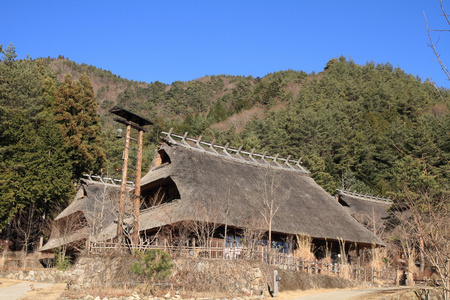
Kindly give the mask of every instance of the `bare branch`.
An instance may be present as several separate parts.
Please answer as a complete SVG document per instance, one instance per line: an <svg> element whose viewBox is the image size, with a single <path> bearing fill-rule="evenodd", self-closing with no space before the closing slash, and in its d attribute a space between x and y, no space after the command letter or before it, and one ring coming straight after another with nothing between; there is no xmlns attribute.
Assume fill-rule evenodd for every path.
<svg viewBox="0 0 450 300"><path fill-rule="evenodd" d="M436 47L437 42L435 43L432 38L431 33L431 31L435 31L437 30L432 30L429 28L427 18L425 12L423 12L426 24L427 32L429 40L430 41L428 45L433 51L436 57L439 64L440 64L441 68L449 80L450 80L450 73L443 62L440 58L440 55ZM447 15L444 14L448 22L448 18ZM441 2L441 7L443 11L442 1Z"/></svg>

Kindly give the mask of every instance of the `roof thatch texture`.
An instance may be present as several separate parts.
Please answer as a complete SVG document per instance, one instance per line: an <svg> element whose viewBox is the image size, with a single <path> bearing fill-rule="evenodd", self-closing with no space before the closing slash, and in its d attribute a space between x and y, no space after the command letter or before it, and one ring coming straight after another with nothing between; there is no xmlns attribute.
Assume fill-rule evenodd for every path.
<svg viewBox="0 0 450 300"><path fill-rule="evenodd" d="M94 237L102 230L112 223L117 216L117 209L116 204L120 187L94 182L83 181L72 203L67 207L55 218L54 227L49 241L39 250L44 251L52 249L65 244L88 238L90 235ZM81 224L85 228L72 232L72 228L62 228L67 227L79 228Z"/></svg>
<svg viewBox="0 0 450 300"><path fill-rule="evenodd" d="M89 227L85 227L81 229L66 235L66 236L55 237L50 239L43 247L38 250L41 251L46 251L51 250L66 244L70 244L76 242L81 241L87 238L89 234Z"/></svg>
<svg viewBox="0 0 450 300"><path fill-rule="evenodd" d="M272 228L273 232L289 234L306 234L314 238L334 240L341 239L348 242L356 242L368 245L374 243L383 246L383 242L360 224L335 200L312 179L308 173L278 167L272 164L255 164L243 162L242 158L238 158L222 153L214 153L206 149L191 147L166 139L159 149L164 150L170 159L170 163L152 168L141 180L143 191L170 177L178 188L181 200L170 207L156 208L141 215L141 230L166 223L185 220L212 221L241 228L256 220L264 221L264 217L269 216L268 207L264 202L272 203L278 211L274 214Z"/></svg>
<svg viewBox="0 0 450 300"><path fill-rule="evenodd" d="M389 216L389 209L393 204L392 200L383 198L369 196L346 191L342 190L338 190L339 201L344 208L357 218L364 217L367 219L374 219L381 225Z"/></svg>
<svg viewBox="0 0 450 300"><path fill-rule="evenodd" d="M79 191L71 204L58 215L55 219L56 221L78 212L82 212L86 219L89 225L94 225L98 227L104 228L114 221L117 216L117 207L113 204L118 203L119 186L112 186L99 183L85 182L83 181Z"/></svg>

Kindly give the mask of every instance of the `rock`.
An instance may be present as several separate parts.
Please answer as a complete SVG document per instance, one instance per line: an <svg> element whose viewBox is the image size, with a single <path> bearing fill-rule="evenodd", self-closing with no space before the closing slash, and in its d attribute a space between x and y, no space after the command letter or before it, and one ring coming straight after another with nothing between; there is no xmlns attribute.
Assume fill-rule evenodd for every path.
<svg viewBox="0 0 450 300"><path fill-rule="evenodd" d="M137 292L133 292L131 296L134 298L132 299L141 300L141 298Z"/></svg>
<svg viewBox="0 0 450 300"><path fill-rule="evenodd" d="M243 289L241 290L244 295L249 296L251 295L251 291L245 288L241 288Z"/></svg>
<svg viewBox="0 0 450 300"><path fill-rule="evenodd" d="M47 275L46 281L48 281L54 283L55 281L55 280L52 274L48 274L48 277Z"/></svg>
<svg viewBox="0 0 450 300"><path fill-rule="evenodd" d="M78 275L79 276L83 274L84 274L85 271L82 269L76 269L72 271L72 274Z"/></svg>

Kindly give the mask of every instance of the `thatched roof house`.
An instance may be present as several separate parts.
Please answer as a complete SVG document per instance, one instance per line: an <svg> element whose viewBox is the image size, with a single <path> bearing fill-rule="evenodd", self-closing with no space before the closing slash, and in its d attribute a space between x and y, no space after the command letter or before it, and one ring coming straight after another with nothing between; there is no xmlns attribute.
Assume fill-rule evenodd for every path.
<svg viewBox="0 0 450 300"><path fill-rule="evenodd" d="M357 243L361 246L368 246L372 244L383 245L383 242L351 217L349 213L311 178L309 172L296 161L249 152L216 145L170 133L165 133L165 137L159 148L150 170L141 180L142 195L147 203L158 194L165 196L158 201L164 204L141 211L139 230L144 231L173 223L185 221L195 221L214 222L237 228L245 228L249 223L261 225L267 231L267 226L263 219L269 215L267 204L272 204L279 210L273 215L272 230L275 234L287 235L298 234L309 235L315 239L331 241L341 239L347 242ZM103 240L115 237L116 229L112 225L101 233Z"/></svg>
<svg viewBox="0 0 450 300"><path fill-rule="evenodd" d="M149 171L141 180L141 208L139 222L140 234L155 232L162 227L191 221L217 224L231 228L240 229L255 225L266 232L268 228L267 222L271 219L273 235L280 237L298 234L311 236L316 241L333 241L342 240L348 243L355 243L362 247L369 247L374 244L383 245L382 241L353 218L348 211L314 181L307 170L297 161L252 152L248 152L226 146L219 146L201 141L201 138L194 139L166 132ZM114 239L117 233L117 222L110 218L117 211L110 207L111 214L101 224L101 228L95 236L97 241L106 241ZM89 211L87 201L92 201L93 197L86 196L75 201L57 218L75 211L81 211L85 214ZM132 220L125 219L125 223L132 224Z"/></svg>

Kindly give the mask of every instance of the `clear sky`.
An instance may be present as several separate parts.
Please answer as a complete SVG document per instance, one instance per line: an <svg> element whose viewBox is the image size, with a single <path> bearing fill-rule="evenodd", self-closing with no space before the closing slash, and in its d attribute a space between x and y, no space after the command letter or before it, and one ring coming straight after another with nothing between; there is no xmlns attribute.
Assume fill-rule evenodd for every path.
<svg viewBox="0 0 450 300"><path fill-rule="evenodd" d="M2 2L0 6L0 42L4 47L13 42L20 59L28 55L33 58L62 55L79 63L90 64L112 72L124 78L148 82L158 81L169 83L179 80L187 81L208 75L228 74L261 77L272 72L289 69L321 72L330 59L343 55L359 64L364 64L368 61L379 63L388 62L424 79L429 78L441 86L450 87L450 83L445 77L427 44L428 40L423 12L427 15L430 27L449 29L440 13L439 0L388 0L366 1L305 0L209 1L121 1L69 0L55 1L16 0ZM442 32L438 46L441 57L450 66L450 33ZM444 4L450 14L450 1L444 0Z"/></svg>

